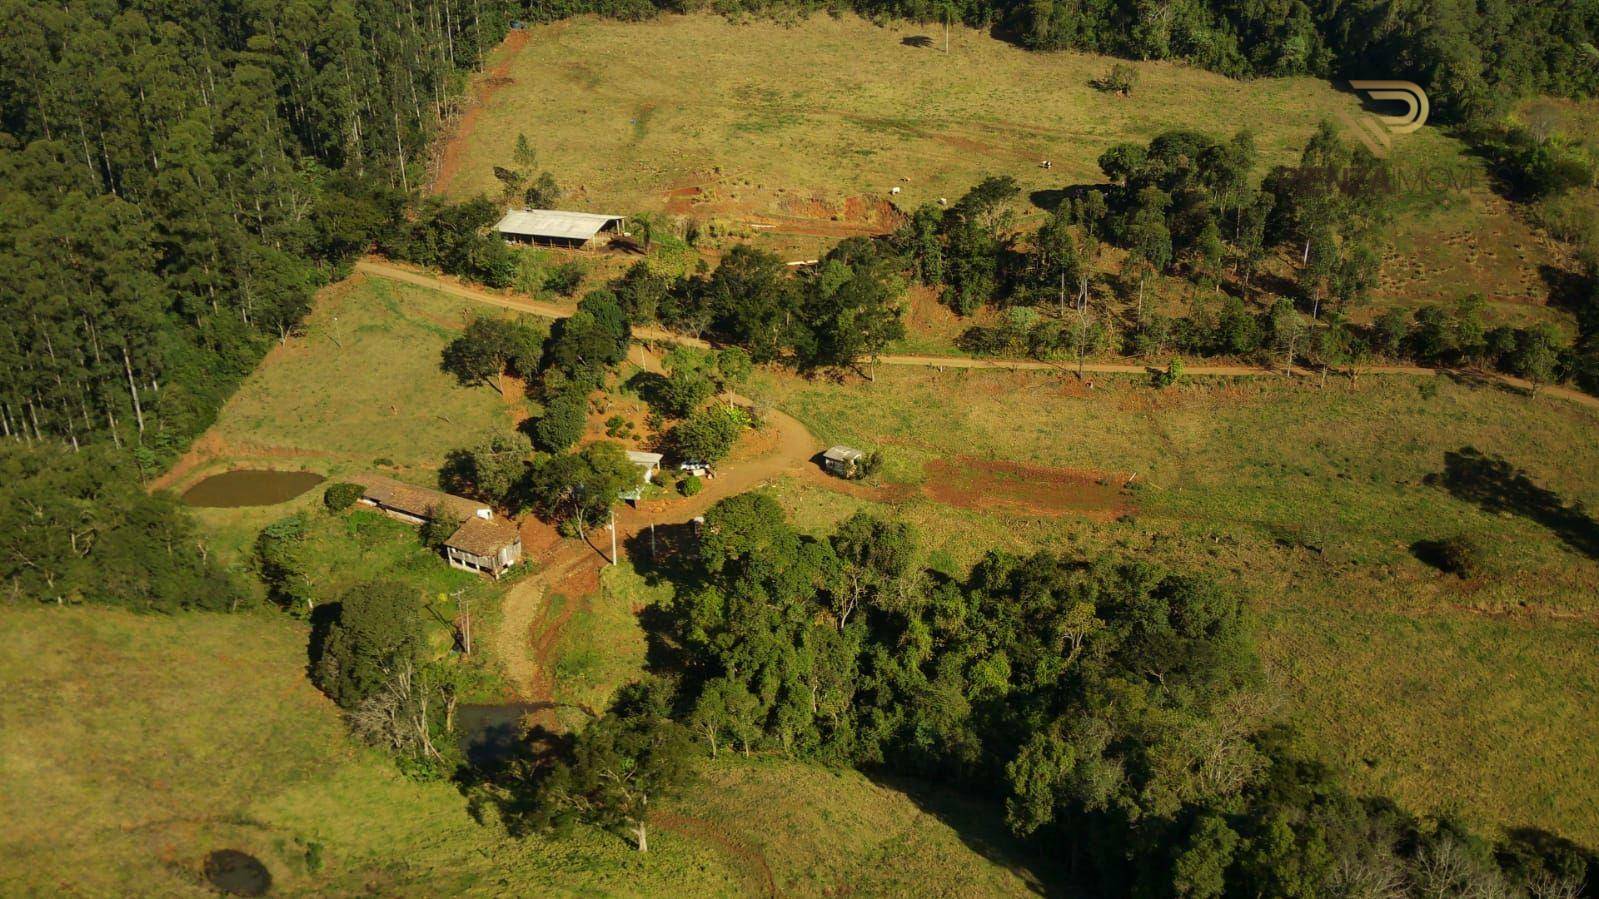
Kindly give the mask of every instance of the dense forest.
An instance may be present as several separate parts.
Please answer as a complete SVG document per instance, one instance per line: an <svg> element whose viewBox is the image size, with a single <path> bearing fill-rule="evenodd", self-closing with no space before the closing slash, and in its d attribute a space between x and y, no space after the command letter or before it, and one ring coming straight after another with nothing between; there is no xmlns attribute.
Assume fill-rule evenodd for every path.
<svg viewBox="0 0 1599 899"><path fill-rule="evenodd" d="M207 424L222 400L271 342L296 326L315 288L338 274L340 262L369 245L377 222L394 220L425 169L427 146L448 113L463 76L504 33L512 14L504 2L324 0L246 4L99 2L44 4L5 0L0 46L0 184L0 265L10 274L0 295L5 324L0 352L0 435L79 445L105 439L162 456L180 447Z"/></svg>

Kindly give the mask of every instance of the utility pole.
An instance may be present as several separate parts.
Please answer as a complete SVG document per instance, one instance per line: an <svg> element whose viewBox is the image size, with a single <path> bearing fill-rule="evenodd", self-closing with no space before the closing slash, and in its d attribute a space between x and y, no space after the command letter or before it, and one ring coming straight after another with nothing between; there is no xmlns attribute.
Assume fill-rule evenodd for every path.
<svg viewBox="0 0 1599 899"><path fill-rule="evenodd" d="M471 622L469 600L465 595L468 590L464 588L455 592L451 595L456 598L462 612L462 646L464 655L471 656Z"/></svg>
<svg viewBox="0 0 1599 899"><path fill-rule="evenodd" d="M611 552L610 565L617 565L617 543L614 507L610 510L610 522Z"/></svg>

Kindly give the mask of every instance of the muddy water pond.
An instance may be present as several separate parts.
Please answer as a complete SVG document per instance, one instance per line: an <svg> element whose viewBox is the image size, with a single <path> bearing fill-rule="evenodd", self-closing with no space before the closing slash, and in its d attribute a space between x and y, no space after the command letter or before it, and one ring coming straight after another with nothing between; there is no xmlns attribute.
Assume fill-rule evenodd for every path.
<svg viewBox="0 0 1599 899"><path fill-rule="evenodd" d="M303 494L324 480L323 476L311 472L241 469L210 476L200 481L183 493L182 500L185 504L196 507L225 508L272 505L288 501Z"/></svg>
<svg viewBox="0 0 1599 899"><path fill-rule="evenodd" d="M456 711L456 724L461 746L470 764L478 768L490 767L511 757L522 747L533 715L550 707L547 703L505 703L501 704L472 704L459 706Z"/></svg>

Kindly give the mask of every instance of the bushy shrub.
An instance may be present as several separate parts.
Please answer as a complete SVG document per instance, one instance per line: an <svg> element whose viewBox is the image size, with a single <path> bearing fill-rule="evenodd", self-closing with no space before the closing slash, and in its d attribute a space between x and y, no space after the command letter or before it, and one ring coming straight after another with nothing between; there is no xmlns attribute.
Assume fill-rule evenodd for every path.
<svg viewBox="0 0 1599 899"><path fill-rule="evenodd" d="M581 283L585 273L585 268L581 263L574 261L568 261L555 266L546 276L543 284L544 288L559 295L569 297L574 295Z"/></svg>
<svg viewBox="0 0 1599 899"><path fill-rule="evenodd" d="M1470 538L1460 534L1440 540L1420 541L1411 548L1418 559L1445 573L1452 574L1463 579L1472 579L1483 574L1484 564L1480 546Z"/></svg>
<svg viewBox="0 0 1599 899"><path fill-rule="evenodd" d="M686 497L691 497L696 495L702 491L704 486L702 478L695 475L691 475L678 482L677 486L680 493Z"/></svg>
<svg viewBox="0 0 1599 899"><path fill-rule="evenodd" d="M349 482L336 482L327 487L323 495L324 504L329 511L338 512L347 509L360 499L364 493L364 489L361 485Z"/></svg>

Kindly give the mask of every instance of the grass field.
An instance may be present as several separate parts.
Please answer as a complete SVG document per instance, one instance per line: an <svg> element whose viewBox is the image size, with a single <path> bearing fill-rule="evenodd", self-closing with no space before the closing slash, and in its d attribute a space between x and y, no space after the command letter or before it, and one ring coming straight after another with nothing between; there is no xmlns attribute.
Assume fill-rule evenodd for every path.
<svg viewBox="0 0 1599 899"><path fill-rule="evenodd" d="M441 349L474 315L484 314L486 307L410 285L358 275L324 290L305 324L304 333L274 350L222 409L217 424L198 445L219 455L290 458L320 472L367 471L380 459L400 468L435 468L448 450L469 445L491 430L511 426L510 404L486 386L463 387L439 368Z"/></svg>
<svg viewBox="0 0 1599 899"><path fill-rule="evenodd" d="M666 806L646 857L617 835L581 828L571 839L512 838L493 817L477 824L453 784L407 782L385 759L350 745L335 709L304 678L306 631L276 614L137 616L109 609L36 607L0 609L6 640L0 652L0 678L9 688L0 714L0 895L206 895L200 872L205 854L225 847L249 852L268 866L276 894L747 895L772 882L788 893L816 896L845 883L864 893L904 893L932 883L949 884L951 892L1022 895L1027 884L1003 854L1009 844L961 807L922 808L909 794L877 785L853 772L830 773L786 762L730 759L703 766L702 800Z"/></svg>
<svg viewBox="0 0 1599 899"><path fill-rule="evenodd" d="M822 440L885 450L884 484L859 491L810 477L783 483L782 500L806 525L821 528L864 503L916 523L934 561L960 572L987 547L1048 548L1089 555L1110 550L1210 572L1240 590L1258 614L1262 652L1286 713L1355 772L1357 786L1390 793L1417 810L1453 809L1486 826L1540 825L1592 844L1599 839L1599 785L1584 773L1598 768L1599 670L1591 651L1599 631L1599 525L1578 506L1599 507L1599 449L1592 444L1595 415L1574 405L1437 379L1381 378L1330 382L1325 389L1276 381L1200 380L1160 393L1133 379L1100 379L1091 393L1070 379L1043 374L883 369L874 383L837 386L766 375L756 392L807 423ZM1064 514L1006 509L1007 475L983 471L987 459L1022 462L1080 475L1079 497L1061 498ZM1484 574L1469 581L1441 573L1416 558L1413 543L1465 534L1483 547ZM1524 470L1534 487L1469 467L1452 490L1431 480L1468 444ZM961 456L973 482L938 464ZM1550 517L1552 496L1572 514ZM1133 474L1133 486L1097 501Z"/></svg>
<svg viewBox="0 0 1599 899"><path fill-rule="evenodd" d="M1248 127L1262 150L1260 171L1294 160L1319 121L1359 111L1359 99L1335 85L1307 78L1238 81L1172 63L1138 62L1138 86L1129 98L1101 92L1091 85L1115 61L1082 53L1030 53L974 30L955 28L949 53L906 42L937 28L900 22L879 26L850 15L736 23L711 15L673 16L640 24L582 18L532 28L493 59L456 139L447 146L437 189L454 196L499 192L492 167L509 164L518 133L526 134L546 168L569 190L562 205L621 213L650 211L697 218L716 238L758 240L793 258L810 258L836 237L882 230L888 199L901 210L943 197L953 200L985 174L1013 174L1033 200L1023 210L1035 219L1066 185L1101 181L1096 159L1108 146L1183 127L1225 136ZM1481 291L1504 321L1564 317L1546 307L1545 267L1566 268L1570 262L1491 189L1485 164L1437 127L1396 140L1392 158L1402 174L1398 217L1385 231L1391 246L1373 308L1443 300Z"/></svg>

